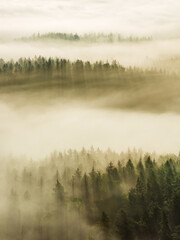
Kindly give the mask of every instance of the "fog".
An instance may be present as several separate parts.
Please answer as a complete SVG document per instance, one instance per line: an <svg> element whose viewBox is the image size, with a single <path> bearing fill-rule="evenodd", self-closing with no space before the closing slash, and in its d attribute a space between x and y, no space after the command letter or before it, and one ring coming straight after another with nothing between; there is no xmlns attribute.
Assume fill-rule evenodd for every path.
<svg viewBox="0 0 180 240"><path fill-rule="evenodd" d="M26 75L20 74L20 79L24 78L22 85L16 84L16 78L12 78L12 83L6 86L2 82L0 102L1 121L0 130L0 151L1 155L6 155L11 154L15 156L23 155L38 160L49 154L54 150L63 150L68 148L79 149L92 146L104 149L110 148L118 152L125 151L129 148L141 148L146 152L168 153L171 152L178 153L179 149L180 135L180 128L178 123L180 119L179 100L179 78L160 76L158 73L143 79L143 69L154 67L179 74L179 64L180 48L179 40L165 40L153 41L136 43L104 44L89 44L57 42L16 42L14 41L1 43L0 47L1 57L6 60L13 59L15 60L21 57L48 56L58 56L72 60L80 59L94 62L98 60L111 61L115 59L124 66L138 66L142 68L139 76L138 71L131 75L124 82L123 78L117 81L113 79L113 75L101 82L93 79L95 77L101 79L100 72L98 76L92 75L92 86L90 81L86 88L74 85L69 87L69 92L62 89L56 79L53 81L53 74L45 80L45 75L35 75L35 81L32 73L32 86L30 79ZM79 79L78 74L75 78Z"/></svg>
<svg viewBox="0 0 180 240"><path fill-rule="evenodd" d="M169 153L171 152L178 153L179 149L180 135L180 127L179 127L180 116L175 114L148 114L124 111L115 111L89 108L85 108L76 104L74 106L66 104L65 106L57 105L45 108L37 108L35 112L32 108L26 109L22 108L18 110L1 103L0 108L1 114L0 137L0 151L2 155L7 155L11 154L15 156L25 155L29 158L33 158L34 160L38 160L56 150L62 151L69 148L80 150L83 146L89 149L92 145L96 148L106 149L110 148L118 152L125 151L129 148L141 148L146 152Z"/></svg>
<svg viewBox="0 0 180 240"><path fill-rule="evenodd" d="M59 41L52 41L44 42L38 41L30 42L5 41L0 43L0 48L1 56L4 60L8 60L12 59L17 60L22 57L30 58L34 58L35 56L54 57L59 57L69 59L73 61L79 59L86 61L96 62L97 61L107 61L111 62L114 60L118 61L122 65L127 67L130 66L136 66L145 68L149 68L154 67L158 69L162 69L170 72L174 72L179 73L180 45L180 39L172 39L170 40L155 40L144 42L131 42L133 43L126 42L109 44L101 43L85 43L79 42L75 43Z"/></svg>
<svg viewBox="0 0 180 240"><path fill-rule="evenodd" d="M180 229L179 207L180 193L179 189L180 175L180 56L180 1L175 0L32 0L0 0L0 170L0 240L110 240L179 239Z"/></svg>
<svg viewBox="0 0 180 240"><path fill-rule="evenodd" d="M80 59L93 62L100 60L107 61L117 60L122 66L137 66L144 69L154 67L179 74L180 45L179 27L180 17L179 13L180 3L176 0L143 1L139 0L130 0L126 1L118 0L101 0L97 1L91 0L79 0L75 2L71 0L49 1L36 0L28 3L22 0L9 1L0 1L0 16L1 20L0 39L0 46L1 58L8 60L12 59L16 60L22 57L33 58L34 56L59 57L73 60ZM128 102L130 92L126 92L125 102L116 110L109 109L109 97L101 104L97 103L98 108L94 105L87 108L81 103L82 99L74 106L69 105L61 106L54 100L52 105L41 109L26 106L28 99L24 102L25 94L19 101L17 97L17 106L21 100L21 109L15 108L7 102L11 101L11 96L0 102L2 122L0 128L1 154L26 154L38 158L50 153L53 149L78 148L94 145L103 148L111 147L118 151L133 147L142 148L146 151L156 151L161 152L178 151L178 130L179 115L174 114L179 112L178 87L164 83L166 100L163 93L161 84L157 93L154 84L136 93L138 87L131 90L132 101ZM126 42L109 44L101 43L78 43L47 41L49 42L33 41L22 42L13 39L30 35L37 32L44 33L53 32L64 32L85 33L90 32L119 33L125 36L152 36L153 40L145 42ZM117 94L112 97L112 102L123 97ZM148 100L143 107L145 96L152 92ZM12 101L16 106L16 97L12 96ZM168 86L174 94L168 93ZM154 98L159 102L155 105ZM155 98L158 93L161 98ZM165 139L165 130L168 137ZM154 113L158 108L159 113ZM173 142L169 139L173 138Z"/></svg>
<svg viewBox="0 0 180 240"><path fill-rule="evenodd" d="M122 0L80 0L76 1L70 0L54 0L50 1L44 0L34 0L27 3L25 0L7 0L0 3L1 32L13 35L21 35L24 33L29 34L35 32L59 31L60 32L96 32L100 31L107 32L120 32L124 34L147 35L166 37L179 36L179 26L180 18L179 13L180 3L176 0L160 0L156 1L144 0L146 1L138 0L130 0L126 1Z"/></svg>

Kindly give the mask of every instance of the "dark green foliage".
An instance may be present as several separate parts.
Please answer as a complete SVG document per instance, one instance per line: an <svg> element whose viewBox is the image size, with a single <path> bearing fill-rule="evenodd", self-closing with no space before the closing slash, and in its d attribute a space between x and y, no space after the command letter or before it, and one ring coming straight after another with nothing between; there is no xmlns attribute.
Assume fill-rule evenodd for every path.
<svg viewBox="0 0 180 240"><path fill-rule="evenodd" d="M177 178L176 176L176 180L175 180L171 190L172 191L171 202L171 209L173 218L173 222L175 226L178 226L180 223L180 176L179 174ZM173 190L174 188L174 192Z"/></svg>
<svg viewBox="0 0 180 240"><path fill-rule="evenodd" d="M169 157L165 157L158 161L152 161L150 156L142 158L140 161L133 156L133 153L121 155L114 153L91 149L89 152L84 149L80 152L70 150L66 153L52 154L51 158L37 164L38 168L34 163L25 164L20 173L12 165L12 170L9 171L8 180L12 187L8 199L11 211L15 214L13 219L8 219L9 222L15 221L14 226L23 231L23 236L27 236L28 228L33 234L33 239L46 239L48 235L50 240L57 240L60 235L62 240L71 239L83 240L85 239L108 240L112 239L131 240L180 240L180 168L179 157L174 155L174 159L169 159ZM25 205L27 209L33 207L35 216L30 214L27 221L25 210L20 207ZM21 218L18 214L19 208L22 212L23 225L15 220ZM108 160L110 160L108 165L101 164ZM135 161L129 160L130 155ZM20 200L23 205L18 205ZM22 231L19 230L18 237Z"/></svg>
<svg viewBox="0 0 180 240"><path fill-rule="evenodd" d="M169 229L168 219L166 214L164 210L162 210L161 219L161 223L160 236L160 240L170 240L172 239L171 234L170 227Z"/></svg>
<svg viewBox="0 0 180 240"><path fill-rule="evenodd" d="M117 233L121 238L119 239L126 240L132 240L134 239L133 235L133 231L130 218L127 216L126 212L122 210L118 215L116 221L116 225Z"/></svg>
<svg viewBox="0 0 180 240"><path fill-rule="evenodd" d="M125 173L126 181L131 184L135 183L136 182L136 178L134 166L131 160L129 159L126 165L125 169Z"/></svg>
<svg viewBox="0 0 180 240"><path fill-rule="evenodd" d="M103 210L101 218L101 228L104 234L104 239L109 239L110 224L110 222L109 218L105 212Z"/></svg>

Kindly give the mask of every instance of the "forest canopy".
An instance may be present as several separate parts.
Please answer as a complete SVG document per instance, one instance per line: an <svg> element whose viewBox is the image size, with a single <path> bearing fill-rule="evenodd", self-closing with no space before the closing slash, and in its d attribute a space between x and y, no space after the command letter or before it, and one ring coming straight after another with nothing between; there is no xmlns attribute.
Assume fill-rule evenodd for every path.
<svg viewBox="0 0 180 240"><path fill-rule="evenodd" d="M3 163L0 171L3 176L3 180L0 184L2 190L4 194L0 197L6 207L0 210L1 214L0 223L0 237L3 239L24 239L28 240L32 239L47 239L56 240L60 235L62 240L73 239L82 240L86 239L103 240L113 239L130 240L136 239L141 240L159 239L162 240L179 240L180 226L180 157L175 155L157 156L149 154L144 154L140 151L133 150L119 154L110 150L105 151L97 150L92 147L89 151L83 148L80 152L71 149L65 152L55 152L45 159L38 162L29 161L21 159L12 158Z"/></svg>

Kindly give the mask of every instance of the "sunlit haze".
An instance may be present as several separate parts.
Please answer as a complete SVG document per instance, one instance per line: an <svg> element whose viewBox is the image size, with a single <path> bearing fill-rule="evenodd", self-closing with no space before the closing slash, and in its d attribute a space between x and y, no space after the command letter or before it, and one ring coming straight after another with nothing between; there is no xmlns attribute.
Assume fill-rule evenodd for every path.
<svg viewBox="0 0 180 240"><path fill-rule="evenodd" d="M180 17L179 13L180 9L180 2L176 0L159 0L157 1L143 0L79 0L75 1L71 0L34 0L30 1L20 0L2 0L0 3L0 15L1 23L0 34L5 33L18 36L24 34L30 34L34 32L92 32L116 32L128 35L144 35L167 38L175 37L179 37L179 27Z"/></svg>

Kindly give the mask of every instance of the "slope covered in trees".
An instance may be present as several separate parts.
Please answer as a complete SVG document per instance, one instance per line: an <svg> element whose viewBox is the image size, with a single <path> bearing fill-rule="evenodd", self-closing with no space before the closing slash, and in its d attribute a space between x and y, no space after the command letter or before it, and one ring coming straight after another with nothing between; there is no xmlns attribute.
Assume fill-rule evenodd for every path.
<svg viewBox="0 0 180 240"><path fill-rule="evenodd" d="M80 98L87 101L92 100L96 101L98 98L97 105L104 106L112 108L131 109L143 111L164 112L169 111L180 112L179 105L180 98L179 97L180 86L179 75L174 73L170 73L155 69L144 69L133 67L124 67L114 60L112 63L99 61L94 63L86 62L79 60L72 62L70 60L57 58L51 58L37 57L33 59L22 58L17 61L8 61L0 60L0 90L2 95L11 92L12 96L17 92L32 93L43 94L46 91L47 95L51 93L53 95L59 97L64 97L70 99Z"/></svg>
<svg viewBox="0 0 180 240"><path fill-rule="evenodd" d="M24 239L28 240L32 239L36 240L47 239L51 240L60 239L75 239L82 240L86 239L103 240L114 239L129 240L133 239L144 240L160 239L165 240L179 240L180 226L180 181L180 160L179 156L171 155L157 157L152 155L144 154L140 151L136 151L118 154L109 150L105 152L91 148L89 151L83 149L79 152L72 150L62 153L55 152L49 157L42 161L36 162L19 159L11 159L2 163L1 170L1 197L0 237L3 239Z"/></svg>

